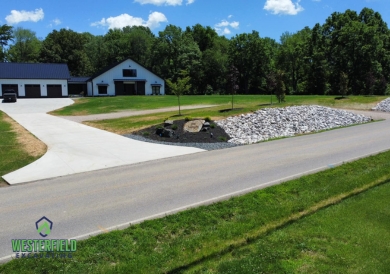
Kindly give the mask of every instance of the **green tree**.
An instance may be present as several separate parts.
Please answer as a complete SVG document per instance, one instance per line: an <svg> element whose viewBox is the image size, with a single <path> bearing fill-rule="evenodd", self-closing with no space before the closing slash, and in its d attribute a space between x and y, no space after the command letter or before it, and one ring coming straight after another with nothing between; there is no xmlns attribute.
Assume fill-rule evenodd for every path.
<svg viewBox="0 0 390 274"><path fill-rule="evenodd" d="M228 76L228 88L230 92L232 97L231 104L232 106L231 108L233 111L234 107L234 96L239 89L238 80L240 74L237 68L233 65L231 65L230 68Z"/></svg>
<svg viewBox="0 0 390 274"><path fill-rule="evenodd" d="M167 79L166 82L167 83L169 87L171 92L175 95L176 95L178 100L179 114L181 117L180 97L181 96L189 91L191 87L190 81L191 79L189 75L188 77L188 72L184 70L180 72L180 76L174 81L170 79Z"/></svg>
<svg viewBox="0 0 390 274"><path fill-rule="evenodd" d="M67 63L71 74L77 76L90 75L93 69L90 63L84 47L88 43L91 36L87 34L78 33L71 30L62 29L59 31L55 30L49 34L43 42L40 54L40 62L47 63Z"/></svg>
<svg viewBox="0 0 390 274"><path fill-rule="evenodd" d="M286 88L284 82L284 78L285 74L283 71L279 70L278 70L275 75L275 94L277 98L279 103L284 102L285 102L285 92Z"/></svg>
<svg viewBox="0 0 390 274"><path fill-rule="evenodd" d="M309 62L308 61L308 45L311 34L311 30L307 27L302 30L294 34L286 32L280 37L281 43L278 56L278 67L285 72L288 85L288 90L293 93L299 93L305 91L306 87L304 86L300 88L300 84L306 81L307 74Z"/></svg>
<svg viewBox="0 0 390 274"><path fill-rule="evenodd" d="M1 48L0 57L0 61L5 61L5 52L4 47L6 47L8 45L9 41L13 41L12 26L9 26L5 24L1 26L0 27L0 44Z"/></svg>
<svg viewBox="0 0 390 274"><path fill-rule="evenodd" d="M343 99L348 93L348 74L344 72L341 72L340 75L339 87L340 93Z"/></svg>
<svg viewBox="0 0 390 274"><path fill-rule="evenodd" d="M191 93L196 94L197 92L195 83L197 83L201 74L201 63L202 55L197 44L195 42L190 34L182 32L181 28L172 25L168 25L165 30L159 33L159 35L155 40L152 47L151 66L152 70L166 79L171 79L174 83L177 78L181 77L181 71L185 70L190 77L192 90Z"/></svg>
<svg viewBox="0 0 390 274"><path fill-rule="evenodd" d="M244 33L237 35L230 40L229 53L229 63L237 68L240 73L239 80L240 91L244 93L254 92L258 92L265 87L266 77L267 73L270 71L270 67L272 63L268 50L269 43L260 37L258 32L254 31L249 34Z"/></svg>
<svg viewBox="0 0 390 274"><path fill-rule="evenodd" d="M14 40L14 44L10 46L7 52L7 59L12 62L38 62L42 42L36 37L36 33L31 30L18 27L13 32Z"/></svg>

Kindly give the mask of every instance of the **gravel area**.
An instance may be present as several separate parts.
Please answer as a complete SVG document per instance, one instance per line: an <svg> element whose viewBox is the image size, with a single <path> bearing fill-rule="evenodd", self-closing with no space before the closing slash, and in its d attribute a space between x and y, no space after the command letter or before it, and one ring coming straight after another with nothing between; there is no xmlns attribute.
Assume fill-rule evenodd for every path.
<svg viewBox="0 0 390 274"><path fill-rule="evenodd" d="M384 100L377 104L378 105L373 108L374 112L375 111L390 112L390 98L388 98Z"/></svg>
<svg viewBox="0 0 390 274"><path fill-rule="evenodd" d="M371 117L352 113L344 110L335 109L319 106L295 106L283 108L265 108L249 114L244 114L215 122L232 138L228 142L239 144L249 144L264 141L269 139L292 136L302 134L357 124L364 123L371 121Z"/></svg>
<svg viewBox="0 0 390 274"><path fill-rule="evenodd" d="M135 140L153 143L160 144L171 145L176 146L180 146L193 147L210 151L212 150L216 150L221 149L234 147L239 145L235 144L226 142L206 143L183 143L165 142L153 140L144 137L139 135L129 134L125 134L127 135L122 135L124 136Z"/></svg>

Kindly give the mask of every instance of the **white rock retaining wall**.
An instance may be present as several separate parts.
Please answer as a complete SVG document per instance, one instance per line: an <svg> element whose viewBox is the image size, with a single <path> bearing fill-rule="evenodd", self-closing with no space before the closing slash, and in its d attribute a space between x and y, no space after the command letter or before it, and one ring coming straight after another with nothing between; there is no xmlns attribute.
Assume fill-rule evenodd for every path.
<svg viewBox="0 0 390 274"><path fill-rule="evenodd" d="M388 98L382 101L373 108L373 110L377 111L390 112L390 98Z"/></svg>
<svg viewBox="0 0 390 274"><path fill-rule="evenodd" d="M368 122L372 119L363 115L359 115L342 110L319 106L292 106L294 107L276 108L265 108L250 114L244 114L215 122L224 129L231 138L229 142L236 144L249 144L267 140L273 138L284 137L313 132Z"/></svg>

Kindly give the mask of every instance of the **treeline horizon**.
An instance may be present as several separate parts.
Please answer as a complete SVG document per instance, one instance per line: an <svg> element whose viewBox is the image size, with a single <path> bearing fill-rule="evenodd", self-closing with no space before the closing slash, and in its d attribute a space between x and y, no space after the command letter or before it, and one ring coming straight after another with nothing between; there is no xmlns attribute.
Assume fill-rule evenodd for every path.
<svg viewBox="0 0 390 274"><path fill-rule="evenodd" d="M12 62L67 63L72 76L91 76L114 63L129 58L149 69L163 78L175 81L185 72L190 78L191 87L187 94L230 94L232 91L239 94L269 94L274 91L276 78L283 82L286 94L323 95L390 95L390 31L379 12L365 7L360 13L348 9L343 13L333 12L322 25L318 23L312 28L306 27L295 33L286 32L281 35L280 42L267 37L262 38L257 31L238 34L229 39L219 35L212 27L198 24L184 29L173 25L168 25L155 36L148 27L138 26L128 26L121 29L111 29L104 35L93 35L89 33L79 33L66 29L54 30L42 40L37 39L35 31L22 28L15 28L6 25L0 26L1 62ZM229 88L232 69L237 75L234 88Z"/></svg>

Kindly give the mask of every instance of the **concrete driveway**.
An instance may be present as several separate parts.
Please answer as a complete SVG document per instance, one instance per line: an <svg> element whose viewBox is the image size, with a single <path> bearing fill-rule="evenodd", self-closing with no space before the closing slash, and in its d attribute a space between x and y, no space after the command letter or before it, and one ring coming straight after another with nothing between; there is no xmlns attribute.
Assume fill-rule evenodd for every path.
<svg viewBox="0 0 390 274"><path fill-rule="evenodd" d="M0 103L0 109L45 143L48 147L47 153L41 158L27 166L3 176L10 185L38 180L113 167L143 162L199 152L204 151L196 148L162 145L142 142L123 137L118 135L47 114L47 112L73 104L72 100L67 98L53 99L18 99L17 103Z"/></svg>

